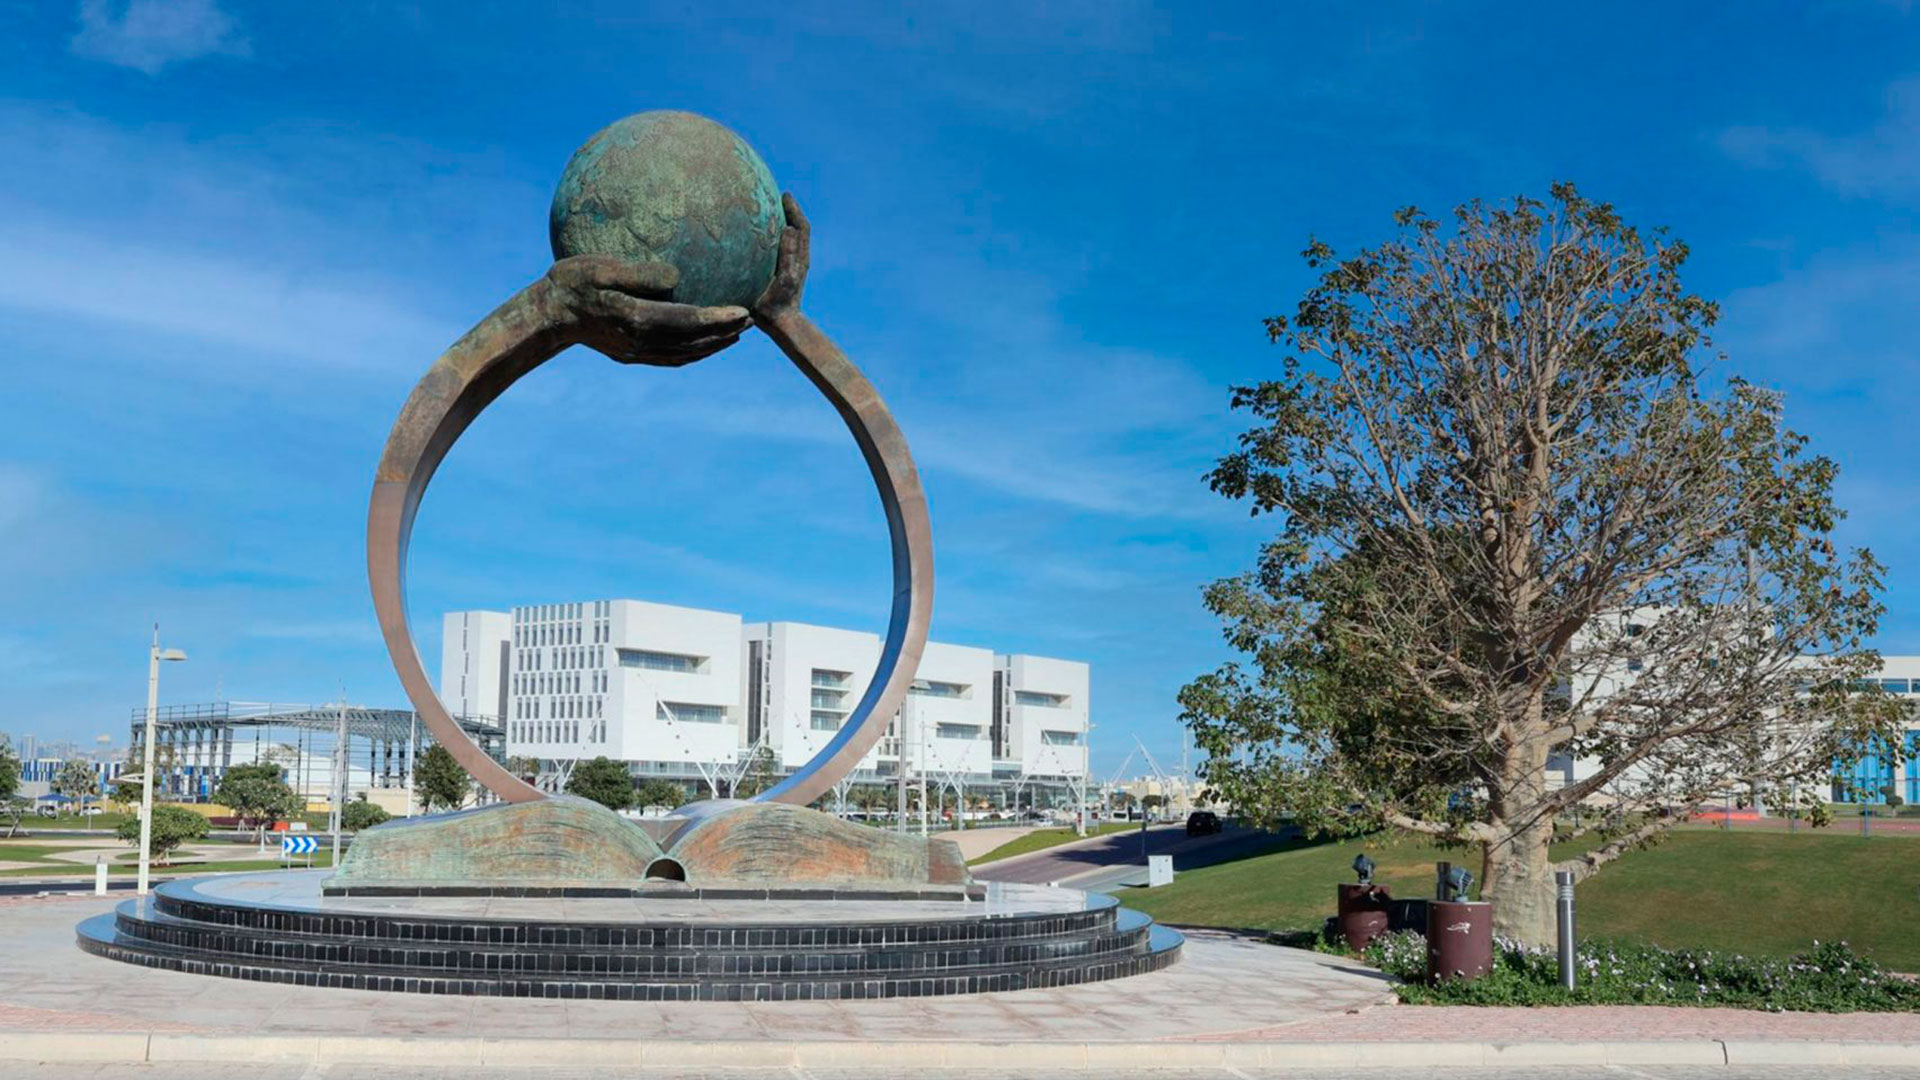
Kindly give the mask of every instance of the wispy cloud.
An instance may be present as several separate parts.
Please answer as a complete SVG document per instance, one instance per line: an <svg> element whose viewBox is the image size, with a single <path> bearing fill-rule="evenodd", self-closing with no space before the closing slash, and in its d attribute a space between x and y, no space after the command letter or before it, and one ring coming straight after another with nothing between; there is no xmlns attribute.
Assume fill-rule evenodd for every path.
<svg viewBox="0 0 1920 1080"><path fill-rule="evenodd" d="M79 7L80 29L69 44L74 54L156 75L168 65L215 55L250 56L250 44L235 20L211 0L126 0L125 5L111 4L106 0L82 0Z"/></svg>
<svg viewBox="0 0 1920 1080"><path fill-rule="evenodd" d="M350 369L389 367L394 357L432 358L458 333L454 327L426 317L357 282L300 272L285 264L230 255L204 255L156 248L14 220L0 224L0 306L35 314L122 326L229 346L260 356L294 357L319 367Z"/></svg>
<svg viewBox="0 0 1920 1080"><path fill-rule="evenodd" d="M1759 167L1802 167L1831 189L1848 196L1909 196L1920 194L1920 76L1909 76L1891 84L1886 90L1884 115L1869 128L1842 135L1800 127L1738 126L1724 130L1718 138L1722 149L1737 159Z"/></svg>

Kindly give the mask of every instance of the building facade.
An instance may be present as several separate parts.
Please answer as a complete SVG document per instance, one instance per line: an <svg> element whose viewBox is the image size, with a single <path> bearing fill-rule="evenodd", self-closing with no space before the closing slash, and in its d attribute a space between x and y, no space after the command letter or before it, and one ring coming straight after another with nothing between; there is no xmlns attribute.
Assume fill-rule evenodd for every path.
<svg viewBox="0 0 1920 1080"><path fill-rule="evenodd" d="M1909 705L1901 754L1871 748L1855 762L1835 763L1832 783L1816 792L1828 801L1884 805L1890 794L1907 803L1920 803L1920 656L1885 655L1877 675L1859 681L1857 690L1875 690L1895 695ZM1635 660L1624 658L1588 682L1571 688L1576 697L1588 692L1595 701L1630 684L1641 669ZM1550 756L1547 768L1549 786L1558 786L1586 779L1600 770L1599 760L1558 754ZM1599 792L1592 798L1603 803L1608 795ZM1628 636L1633 636L1634 626L1626 625Z"/></svg>
<svg viewBox="0 0 1920 1080"><path fill-rule="evenodd" d="M507 755L558 765L603 756L628 763L636 776L704 780L710 785L750 764L783 776L802 766L837 734L867 692L882 649L878 634L791 622L745 623L735 614L630 600L604 600L526 606L508 612L456 611L445 616L440 682L443 700L476 716L501 714ZM1084 663L929 641L905 703L852 779L873 782L898 779L903 771L953 785L1057 781L1072 786L1086 776L1090 670Z"/></svg>

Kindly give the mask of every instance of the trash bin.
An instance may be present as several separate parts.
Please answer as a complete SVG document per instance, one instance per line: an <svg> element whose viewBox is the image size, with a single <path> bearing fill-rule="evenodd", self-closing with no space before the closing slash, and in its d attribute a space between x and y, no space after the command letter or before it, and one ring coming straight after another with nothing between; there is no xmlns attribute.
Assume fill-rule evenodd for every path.
<svg viewBox="0 0 1920 1080"><path fill-rule="evenodd" d="M1352 949L1359 950L1389 929L1389 909L1392 899L1387 889L1379 885L1344 883L1337 886L1337 931Z"/></svg>
<svg viewBox="0 0 1920 1080"><path fill-rule="evenodd" d="M1432 900L1428 905L1428 979L1430 983L1476 978L1489 972L1493 966L1492 905L1486 902Z"/></svg>

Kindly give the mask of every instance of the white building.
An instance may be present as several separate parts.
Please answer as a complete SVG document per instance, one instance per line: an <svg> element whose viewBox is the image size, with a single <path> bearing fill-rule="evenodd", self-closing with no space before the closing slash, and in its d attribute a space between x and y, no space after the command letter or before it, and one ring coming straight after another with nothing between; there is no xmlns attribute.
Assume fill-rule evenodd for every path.
<svg viewBox="0 0 1920 1080"><path fill-rule="evenodd" d="M1031 656L1001 656L997 662L1001 700L1000 721L995 737L1004 747L1003 756L1020 762L1024 775L1079 775L1085 772L1090 713L1089 708L1090 672L1086 664Z"/></svg>
<svg viewBox="0 0 1920 1080"><path fill-rule="evenodd" d="M499 724L504 716L509 698L508 676L511 666L509 653L510 619L506 614L486 611L453 612L443 616L441 700L452 714Z"/></svg>
<svg viewBox="0 0 1920 1080"><path fill-rule="evenodd" d="M1873 803L1885 803L1885 790L1889 788L1905 802L1920 803L1920 656L1882 656L1878 675L1861 680L1857 689L1876 688L1901 697L1911 705L1905 733L1904 765L1896 766L1890 754L1870 753L1849 768L1845 786L1837 775L1829 787L1810 789L1829 802L1860 798ZM1626 644L1617 655L1568 689L1574 701L1596 703L1634 682L1643 669L1639 660L1632 655L1631 640L1641 635L1658 614L1640 612L1604 629ZM1602 763L1596 758L1575 758L1566 754L1550 755L1547 768L1549 786L1556 787L1584 780L1598 772ZM1638 770L1628 770L1616 784L1630 790L1640 777ZM1591 796L1594 801L1605 802L1610 793L1604 791Z"/></svg>
<svg viewBox="0 0 1920 1080"><path fill-rule="evenodd" d="M523 606L507 613L459 612L446 614L440 691L450 710L484 716L491 706L505 714L506 754L559 764L603 755L630 763L637 775L714 780L764 746L779 774L800 768L834 737L865 695L880 656L881 640L876 634L790 622L743 623L738 615L629 600ZM1085 776L1090 672L1085 663L1018 655L995 655L990 649L929 642L899 715L856 772L860 779L899 777L903 752L908 772L973 785L1033 777L1072 783ZM477 696L496 683L506 688L494 697Z"/></svg>
<svg viewBox="0 0 1920 1080"><path fill-rule="evenodd" d="M880 654L880 638L875 634L787 622L748 625L744 636L746 683L742 697L747 716L746 745L765 741L782 771L800 767L833 738L866 692ZM877 772L877 748L861 765Z"/></svg>
<svg viewBox="0 0 1920 1080"><path fill-rule="evenodd" d="M535 605L513 609L505 639L510 649L506 731L508 755L567 760L605 756L652 766L733 760L742 744L741 622L737 615L628 600ZM460 669L452 663L442 674L443 694L450 670ZM477 647L491 652L494 645L480 641Z"/></svg>

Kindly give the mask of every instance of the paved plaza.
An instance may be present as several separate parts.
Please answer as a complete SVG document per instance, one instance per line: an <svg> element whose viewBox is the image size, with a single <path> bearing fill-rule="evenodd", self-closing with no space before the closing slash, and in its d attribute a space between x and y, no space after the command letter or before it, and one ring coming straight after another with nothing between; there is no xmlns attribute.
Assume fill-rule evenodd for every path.
<svg viewBox="0 0 1920 1080"><path fill-rule="evenodd" d="M817 1077L871 1075L910 1067L918 1075L1043 1076L1090 1069L1107 1078L1185 1074L1310 1076L1313 1069L1449 1067L1466 1079L1487 1068L1609 1067L1563 1075L1620 1077L1656 1065L1656 1080L1717 1074L1684 1071L1764 1064L1824 1069L1823 1075L1920 1077L1920 1016L1904 1014L1781 1015L1739 1010L1662 1008L1479 1009L1395 1006L1383 975L1343 960L1218 933L1194 933L1181 963L1163 972L1107 983L989 995L873 1001L627 1003L392 994L253 983L133 967L85 955L73 945L73 926L115 901L88 896L0 899L0 1075L106 1076L114 1064L146 1063L142 1076L222 1077L218 1068L170 1073L181 1062L225 1062L249 1076L429 1076L410 1066L522 1071L530 1076L677 1075Z"/></svg>
<svg viewBox="0 0 1920 1080"><path fill-rule="evenodd" d="M1730 1068L1725 1065L1645 1065L1629 1068L1620 1066L1454 1067L1408 1067L1368 1069L1367 1080L1513 1080L1517 1077L1564 1080L1920 1080L1920 1066L1777 1065ZM472 1069L361 1064L157 1063L130 1074L126 1065L0 1063L0 1080L119 1080L132 1074L142 1080L469 1080ZM486 1070L486 1075L497 1080L881 1080L906 1074L883 1067L598 1067L538 1066ZM1102 1069L1099 1080L1355 1080L1353 1069L1204 1067ZM1083 1080L1085 1071L1043 1067L916 1069L909 1074L916 1080Z"/></svg>

